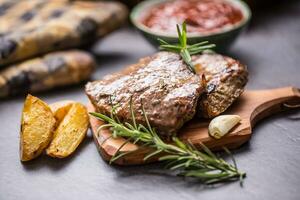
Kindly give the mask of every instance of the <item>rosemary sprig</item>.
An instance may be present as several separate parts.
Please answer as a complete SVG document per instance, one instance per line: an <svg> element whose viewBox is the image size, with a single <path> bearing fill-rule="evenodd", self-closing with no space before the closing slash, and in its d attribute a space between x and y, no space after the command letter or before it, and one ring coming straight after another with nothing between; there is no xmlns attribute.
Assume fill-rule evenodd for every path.
<svg viewBox="0 0 300 200"><path fill-rule="evenodd" d="M163 50L174 52L179 54L192 72L195 73L195 68L192 62L191 56L197 54L198 54L204 51L215 47L215 44L208 44L208 41L200 42L202 43L197 43L192 45L188 45L187 42L187 36L186 23L184 22L183 21L182 28L181 30L180 27L177 23L177 29L179 44L175 44L175 45L167 43L167 42L159 38L157 39L160 43L160 49Z"/></svg>
<svg viewBox="0 0 300 200"><path fill-rule="evenodd" d="M123 137L128 140L120 147L115 155L111 158L110 163L131 152L120 153L123 146L128 142L139 143L145 146L151 147L155 150L143 158L146 160L154 156L159 156L159 160L168 162L167 167L172 170L179 170L181 175L188 177L193 177L197 178L206 184L210 184L219 182L239 180L241 185L246 174L238 170L235 160L229 151L225 147L225 151L232 157L233 165L228 163L214 154L202 143L202 152L198 150L190 143L185 143L181 141L176 137L173 137L173 144L165 143L151 126L149 122L143 106L142 105L142 110L147 126L147 128L141 124L137 124L135 118L132 107L132 103L130 101L130 110L132 117L133 123L121 123L115 114L115 109L112 109L111 117L98 113L92 112L91 115L107 123L107 124L100 126L98 130L105 128L110 128L112 132L112 137Z"/></svg>

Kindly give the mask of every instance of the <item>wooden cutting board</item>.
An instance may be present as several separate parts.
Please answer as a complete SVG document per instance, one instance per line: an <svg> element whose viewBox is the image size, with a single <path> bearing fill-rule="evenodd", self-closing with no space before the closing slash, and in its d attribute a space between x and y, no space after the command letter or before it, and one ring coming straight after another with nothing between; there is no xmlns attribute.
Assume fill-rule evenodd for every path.
<svg viewBox="0 0 300 200"><path fill-rule="evenodd" d="M225 146L231 149L236 148L240 146L251 138L252 130L256 122L264 118L277 112L293 108L300 104L300 90L292 87L285 87L287 88L282 88L267 90L263 90L245 91L241 97L223 114L235 114L241 116L242 120L240 124L233 129L229 134L218 140L213 138L208 135L208 127L209 121L207 120L196 118L185 125L180 131L178 135L181 140L188 140L198 148L200 143L203 143L211 149L218 150ZM104 123L91 116L90 118L90 122L93 134L94 140L103 158L108 161L117 151L126 140L123 138L108 138L111 136L111 132L107 128L97 132L98 127ZM131 153L127 154L114 162L115 164L124 165L131 165L142 164L146 163L143 159L152 149L141 147L131 143L128 143L122 147L120 152L125 152L132 151ZM91 103L88 107L89 112L93 112L95 110ZM151 162L158 160L154 157L150 159L146 162Z"/></svg>

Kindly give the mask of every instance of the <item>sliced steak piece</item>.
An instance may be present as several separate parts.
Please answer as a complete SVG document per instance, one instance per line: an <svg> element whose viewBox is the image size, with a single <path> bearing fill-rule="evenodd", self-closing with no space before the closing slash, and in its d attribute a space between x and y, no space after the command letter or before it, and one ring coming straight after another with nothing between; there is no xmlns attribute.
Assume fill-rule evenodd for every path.
<svg viewBox="0 0 300 200"><path fill-rule="evenodd" d="M195 115L198 98L202 92L201 81L200 76L193 74L183 62L178 54L166 52L159 52L153 56L142 59L137 64L130 66L120 73L105 77L100 81L91 82L86 85L86 92L90 100L95 107L97 111L105 114L109 114L113 105L120 105L116 110L116 114L119 119L123 121L131 121L131 118L129 106L131 97L134 112L138 123L145 124L145 120L142 114L141 102L143 104L150 123L157 131L160 135L169 136L176 133L178 129Z"/></svg>
<svg viewBox="0 0 300 200"><path fill-rule="evenodd" d="M195 65L196 71L198 75L204 74L206 81L207 82L203 81L203 87L206 88L206 92L202 93L199 100L198 113L202 116L207 118L211 118L216 116L224 112L242 93L247 82L248 78L248 72L246 66L242 64L238 61L228 57L217 54L201 54L193 57L193 62Z"/></svg>

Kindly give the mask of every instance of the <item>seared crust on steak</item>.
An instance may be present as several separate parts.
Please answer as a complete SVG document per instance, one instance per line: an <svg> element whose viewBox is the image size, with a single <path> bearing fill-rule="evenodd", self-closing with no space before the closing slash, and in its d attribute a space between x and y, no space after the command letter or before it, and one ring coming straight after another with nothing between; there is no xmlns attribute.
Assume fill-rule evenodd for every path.
<svg viewBox="0 0 300 200"><path fill-rule="evenodd" d="M130 66L120 73L104 77L103 81L95 81L86 85L86 92L89 98L98 111L105 114L110 114L112 104L120 106L116 110L116 116L123 121L131 121L130 108L130 99L132 96L132 103L137 122L145 125L145 120L142 114L142 109L141 104L143 104L150 123L161 135L168 136L176 133L183 124L193 118L196 112L197 101L202 90L200 77L192 73L183 62L178 54L166 52L159 52L153 56L142 59L137 64Z"/></svg>
<svg viewBox="0 0 300 200"><path fill-rule="evenodd" d="M217 54L201 54L193 57L193 62L195 66L197 74L202 75L203 73L207 82L203 81L203 86L207 90L200 96L199 101L198 113L202 116L208 118L212 118L224 112L242 93L247 82L248 78L248 72L246 66L240 63L240 62L229 57Z"/></svg>

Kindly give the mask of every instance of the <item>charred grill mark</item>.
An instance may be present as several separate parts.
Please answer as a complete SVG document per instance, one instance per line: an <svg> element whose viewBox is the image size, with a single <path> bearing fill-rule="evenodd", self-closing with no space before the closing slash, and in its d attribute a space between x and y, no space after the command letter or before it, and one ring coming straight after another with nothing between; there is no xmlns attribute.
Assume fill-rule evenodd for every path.
<svg viewBox="0 0 300 200"><path fill-rule="evenodd" d="M61 17L64 13L64 10L60 10L59 9L52 11L52 12L49 17L51 19L57 18Z"/></svg>
<svg viewBox="0 0 300 200"><path fill-rule="evenodd" d="M22 14L20 18L24 21L30 21L35 15L35 11L29 11L25 12L24 14Z"/></svg>
<svg viewBox="0 0 300 200"><path fill-rule="evenodd" d="M12 77L8 80L7 79L7 83L9 90L9 95L16 95L21 93L22 94L29 92L30 88L31 82L29 75L29 73L25 71L20 71L18 74Z"/></svg>
<svg viewBox="0 0 300 200"><path fill-rule="evenodd" d="M15 41L8 39L4 38L0 38L0 59L4 59L10 56L15 50L17 46L17 43Z"/></svg>
<svg viewBox="0 0 300 200"><path fill-rule="evenodd" d="M46 58L44 62L50 74L51 73L55 72L66 66L66 62L65 61L62 57L54 56L52 57L50 57Z"/></svg>
<svg viewBox="0 0 300 200"><path fill-rule="evenodd" d="M76 29L81 38L89 37L90 38L89 40L95 37L97 29L97 24L94 19L88 18L84 18L79 24Z"/></svg>
<svg viewBox="0 0 300 200"><path fill-rule="evenodd" d="M21 20L26 22L31 20L32 19L37 15L37 11L41 9L45 6L47 2L45 1L41 1L43 2L40 2L33 6L35 7L31 8L31 10L24 12L20 17Z"/></svg>
<svg viewBox="0 0 300 200"><path fill-rule="evenodd" d="M5 15L6 11L11 8L14 4L14 2L4 2L4 3L0 5L0 16L1 16Z"/></svg>

